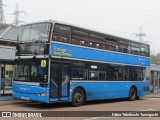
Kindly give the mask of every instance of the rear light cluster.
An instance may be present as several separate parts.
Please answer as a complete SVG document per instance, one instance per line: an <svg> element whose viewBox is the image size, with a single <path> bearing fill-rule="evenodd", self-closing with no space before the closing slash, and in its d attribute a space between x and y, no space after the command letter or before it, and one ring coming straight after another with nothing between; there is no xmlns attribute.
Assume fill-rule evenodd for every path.
<svg viewBox="0 0 160 120"><path fill-rule="evenodd" d="M144 92L149 91L149 87L148 86L144 86L146 87L143 87L143 90Z"/></svg>

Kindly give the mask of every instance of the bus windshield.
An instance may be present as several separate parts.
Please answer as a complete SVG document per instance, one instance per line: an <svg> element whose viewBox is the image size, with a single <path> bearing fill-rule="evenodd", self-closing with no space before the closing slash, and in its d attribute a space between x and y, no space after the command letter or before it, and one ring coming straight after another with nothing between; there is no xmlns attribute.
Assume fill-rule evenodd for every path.
<svg viewBox="0 0 160 120"><path fill-rule="evenodd" d="M16 65L15 72L15 77L14 81L18 81L29 82L37 82L46 83L47 81L47 69L48 71L47 67L41 67L41 65L40 60L38 63L36 60L36 63L32 62L28 62L26 64L26 62L24 63L22 62Z"/></svg>
<svg viewBox="0 0 160 120"><path fill-rule="evenodd" d="M49 37L49 30L51 25L48 23L36 23L38 24L33 24L22 26L19 28L19 34L18 43L34 42L38 43L39 42L47 42Z"/></svg>
<svg viewBox="0 0 160 120"><path fill-rule="evenodd" d="M40 23L25 25L20 27L19 30L19 35L17 47L17 55L40 55L49 54L49 48L46 43L49 42L49 32L51 28L51 23L43 22L45 23Z"/></svg>

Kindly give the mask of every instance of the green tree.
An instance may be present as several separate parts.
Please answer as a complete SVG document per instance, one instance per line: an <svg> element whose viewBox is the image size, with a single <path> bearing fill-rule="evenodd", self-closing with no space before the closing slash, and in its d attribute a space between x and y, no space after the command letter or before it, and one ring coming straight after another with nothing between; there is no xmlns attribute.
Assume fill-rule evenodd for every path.
<svg viewBox="0 0 160 120"><path fill-rule="evenodd" d="M154 55L151 55L151 64L160 64L160 53L158 53Z"/></svg>

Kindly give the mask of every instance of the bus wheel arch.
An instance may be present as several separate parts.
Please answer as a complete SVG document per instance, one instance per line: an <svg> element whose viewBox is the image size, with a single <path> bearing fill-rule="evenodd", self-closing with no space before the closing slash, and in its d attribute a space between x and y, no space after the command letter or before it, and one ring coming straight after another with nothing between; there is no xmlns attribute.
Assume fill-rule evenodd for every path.
<svg viewBox="0 0 160 120"><path fill-rule="evenodd" d="M84 88L80 86L76 87L73 91L72 96L72 105L76 107L80 106L85 103L86 99L86 92ZM79 98L79 102L78 100Z"/></svg>
<svg viewBox="0 0 160 120"><path fill-rule="evenodd" d="M132 85L129 91L129 100L132 101L136 100L138 97L138 92L137 87L133 85L133 87Z"/></svg>

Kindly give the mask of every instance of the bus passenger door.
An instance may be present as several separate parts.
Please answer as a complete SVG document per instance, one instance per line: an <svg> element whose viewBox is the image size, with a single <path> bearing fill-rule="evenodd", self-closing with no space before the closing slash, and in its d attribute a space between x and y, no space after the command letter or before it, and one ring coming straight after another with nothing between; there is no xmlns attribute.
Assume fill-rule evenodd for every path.
<svg viewBox="0 0 160 120"><path fill-rule="evenodd" d="M50 93L51 91L50 96L52 98L59 98L60 101L60 98L64 97L68 97L69 95L69 87L70 73L69 75L70 71L70 64L68 63L53 62L51 65L51 78Z"/></svg>
<svg viewBox="0 0 160 120"><path fill-rule="evenodd" d="M50 83L50 97L53 98L58 98L59 84L58 85L59 81L58 83L60 77L59 72L60 74L60 64L58 63L52 63L51 66L50 78L51 76L50 80L51 78Z"/></svg>
<svg viewBox="0 0 160 120"><path fill-rule="evenodd" d="M61 88L60 93L61 91L61 97L67 97L69 94L69 88L70 74L69 75L70 71L70 64L66 63L62 63L61 66L62 71L61 74L62 72L61 83Z"/></svg>

